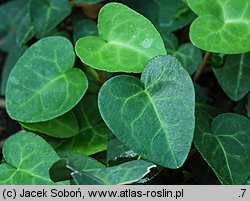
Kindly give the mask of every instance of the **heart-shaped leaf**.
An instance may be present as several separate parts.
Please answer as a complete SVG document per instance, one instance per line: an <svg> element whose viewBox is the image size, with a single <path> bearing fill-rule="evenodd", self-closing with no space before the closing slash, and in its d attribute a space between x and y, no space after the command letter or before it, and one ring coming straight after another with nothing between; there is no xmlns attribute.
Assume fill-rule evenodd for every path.
<svg viewBox="0 0 250 201"><path fill-rule="evenodd" d="M201 50L196 47L190 43L186 43L179 46L179 49L178 46L178 41L174 34L165 32L161 32L165 45L166 48L170 55L171 55L175 57L180 61L182 65L188 72L191 76L194 73L199 66L202 60L202 54Z"/></svg>
<svg viewBox="0 0 250 201"><path fill-rule="evenodd" d="M26 13L23 17L21 21L17 27L17 29L16 33L15 38L17 45L21 47L22 46L28 42L31 38L35 36L36 33L35 28L31 22L29 13Z"/></svg>
<svg viewBox="0 0 250 201"><path fill-rule="evenodd" d="M60 138L68 138L76 135L79 134L79 128L77 120L75 115L73 111L69 111L63 115L51 120L43 122L31 123L21 123L22 126L27 129L32 131L36 131L53 137Z"/></svg>
<svg viewBox="0 0 250 201"><path fill-rule="evenodd" d="M186 4L183 0L153 0L158 7L159 11L158 16L158 20L159 26L161 30L172 31L174 31L182 28L190 23L195 17L195 15Z"/></svg>
<svg viewBox="0 0 250 201"><path fill-rule="evenodd" d="M249 166L250 168L250 146L249 148L250 140L250 120L243 116L235 114L230 113L222 114L218 116L213 120L208 114L202 111L197 111L196 116L196 125L194 141L196 147L203 157L213 170L219 179L223 184L244 184L250 175Z"/></svg>
<svg viewBox="0 0 250 201"><path fill-rule="evenodd" d="M189 75L177 60L171 56L158 56L150 61L146 66L142 74L141 81L131 76L117 76L107 81L102 87L99 93L99 106L100 112L104 120L113 133L127 146L150 161L165 167L176 168L182 166L189 152L193 136L194 126L194 110L195 102L193 85Z"/></svg>
<svg viewBox="0 0 250 201"><path fill-rule="evenodd" d="M88 36L98 36L98 34L97 25L95 21L91 20L84 19L84 20L79 21L75 26L73 32L73 36L74 42L77 42L77 40L83 37Z"/></svg>
<svg viewBox="0 0 250 201"><path fill-rule="evenodd" d="M101 2L105 0L74 0L74 3L77 4L96 4Z"/></svg>
<svg viewBox="0 0 250 201"><path fill-rule="evenodd" d="M28 185L35 184L35 185L56 184L50 180L49 172L49 168L59 159L59 157L49 144L44 140L40 137L32 133L26 132L19 132L6 140L3 147L3 154L5 162L0 165L0 184L4 185L9 184ZM64 182L60 184L68 184L68 182Z"/></svg>
<svg viewBox="0 0 250 201"><path fill-rule="evenodd" d="M82 71L72 67L75 61L75 57L72 45L66 38L57 36L44 38L33 45L22 55L11 72L7 83L6 96L6 100L7 110L10 116L14 119L23 122L30 123L50 120L65 113L75 106L80 101L86 90L88 85L86 77Z"/></svg>
<svg viewBox="0 0 250 201"><path fill-rule="evenodd" d="M228 55L225 57L225 61L224 65L220 68L213 68L215 75L221 86L225 92L232 100L237 101L243 98L250 90L250 53L245 53L247 54L233 55Z"/></svg>
<svg viewBox="0 0 250 201"><path fill-rule="evenodd" d="M152 58L159 55L165 55L166 51L161 36L151 22L141 15L126 6L119 3L111 3L104 6L99 13L98 26L99 37L90 36L79 39L76 44L76 53L85 64L97 69L113 72L142 72L145 65Z"/></svg>
<svg viewBox="0 0 250 201"><path fill-rule="evenodd" d="M40 1L35 0L31 0L29 6L29 12L32 23L39 34L43 36L44 35L50 31L71 13L71 6L68 0L38 0Z"/></svg>
<svg viewBox="0 0 250 201"><path fill-rule="evenodd" d="M80 153L88 155L94 154L98 152L103 151L107 149L107 135L109 130L105 124L101 121L101 117L98 109L97 102L97 96L92 94L84 97L77 105L74 109L73 109L77 118L79 129L78 135L68 139L56 143L55 149L58 151L69 150Z"/></svg>
<svg viewBox="0 0 250 201"><path fill-rule="evenodd" d="M243 0L226 0L198 0L186 0L192 10L199 16L194 21L191 26L190 31L190 38L193 44L197 46L202 49L212 52L222 53L229 54L237 54L246 52L250 51L250 31L249 33L250 25L250 2Z"/></svg>

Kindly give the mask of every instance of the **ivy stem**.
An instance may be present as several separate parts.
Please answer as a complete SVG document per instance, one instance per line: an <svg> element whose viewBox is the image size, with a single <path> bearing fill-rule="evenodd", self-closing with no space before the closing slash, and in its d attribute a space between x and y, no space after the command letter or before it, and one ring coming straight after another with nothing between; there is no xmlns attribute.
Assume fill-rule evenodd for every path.
<svg viewBox="0 0 250 201"><path fill-rule="evenodd" d="M86 66L86 69L89 74L97 81L99 81L99 74L92 68L88 66Z"/></svg>
<svg viewBox="0 0 250 201"><path fill-rule="evenodd" d="M193 81L197 81L204 70L208 59L210 55L210 52L205 52L205 54L201 63L193 78Z"/></svg>

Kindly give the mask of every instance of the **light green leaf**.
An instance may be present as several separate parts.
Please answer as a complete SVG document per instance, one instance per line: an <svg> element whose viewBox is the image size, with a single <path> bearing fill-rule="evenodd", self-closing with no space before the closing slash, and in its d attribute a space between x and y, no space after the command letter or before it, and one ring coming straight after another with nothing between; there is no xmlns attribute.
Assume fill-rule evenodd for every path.
<svg viewBox="0 0 250 201"><path fill-rule="evenodd" d="M17 185L29 185L33 184L38 185L49 185L56 184L50 180L49 172L49 168L59 159L59 157L49 144L40 137L32 133L26 132L19 132L6 140L3 147L3 154L5 162L0 165L0 184L4 185L8 184ZM60 184L68 184L68 182L64 182Z"/></svg>
<svg viewBox="0 0 250 201"><path fill-rule="evenodd" d="M95 21L91 20L84 19L84 20L79 21L75 26L73 32L73 36L74 42L77 42L77 40L83 37L88 36L98 36L98 34L97 25Z"/></svg>
<svg viewBox="0 0 250 201"><path fill-rule="evenodd" d="M193 85L190 76L176 59L171 56L158 56L149 62L146 66L142 74L141 81L131 76L117 76L107 81L101 88L98 99L98 103L101 115L108 126L117 137L122 142L127 146L146 159L164 167L175 168L181 167L185 161L189 151L193 137L194 123L194 110L195 102Z"/></svg>
<svg viewBox="0 0 250 201"><path fill-rule="evenodd" d="M23 17L21 21L17 27L16 34L16 42L18 46L22 46L28 42L32 37L34 37L36 33L35 28L31 22L29 14L30 13L26 13Z"/></svg>
<svg viewBox="0 0 250 201"><path fill-rule="evenodd" d="M73 111L69 111L61 116L51 120L43 122L31 123L21 123L22 126L27 129L32 131L36 131L47 135L50 136L58 138L68 138L76 135L79 134L79 128L77 120L75 115Z"/></svg>
<svg viewBox="0 0 250 201"><path fill-rule="evenodd" d="M243 98L250 90L250 53L245 53L247 54L235 55L228 55L225 57L225 61L224 65L220 68L213 68L213 71L219 83L220 84L224 91L232 100L237 101Z"/></svg>
<svg viewBox="0 0 250 201"><path fill-rule="evenodd" d="M191 76L194 73L199 66L202 60L202 54L201 50L196 47L190 43L186 43L181 45L178 47L178 41L176 37L173 34L169 33L163 32L160 34L162 34L165 45L166 48L170 55L174 56L175 57L180 61L182 65L188 72Z"/></svg>
<svg viewBox="0 0 250 201"><path fill-rule="evenodd" d="M175 31L184 27L190 23L195 17L195 15L190 9L183 1L184 0L152 0L158 5L159 9L159 15L158 13L159 22L159 26L161 30L171 31Z"/></svg>
<svg viewBox="0 0 250 201"><path fill-rule="evenodd" d="M11 72L7 83L6 98L7 111L11 118L22 122L31 123L50 120L67 112L76 105L83 96L87 88L88 84L86 77L80 69L72 68L75 60L75 57L72 45L65 37L45 37L33 45L22 55Z"/></svg>
<svg viewBox="0 0 250 201"><path fill-rule="evenodd" d="M224 114L217 116L214 120L203 111L197 111L196 120L196 127L194 141L196 147L203 157L213 170L219 179L223 184L244 184L250 175L249 169L250 165L250 150L249 146L250 142L250 120L243 116L235 114L229 113Z"/></svg>
<svg viewBox="0 0 250 201"><path fill-rule="evenodd" d="M211 1L205 0L186 0L192 10L199 16L194 21L191 26L190 31L190 38L193 44L198 47L207 51L219 53L231 54L235 54L244 53L250 51L250 15L249 17L250 9L250 2L245 0L209 0Z"/></svg>
<svg viewBox="0 0 250 201"><path fill-rule="evenodd" d="M32 22L35 27L36 31L40 33L38 34L44 35L50 31L54 28L64 19L71 13L71 6L68 0L38 0L40 1L35 0L31 0L29 6L29 11L31 19Z"/></svg>
<svg viewBox="0 0 250 201"><path fill-rule="evenodd" d="M79 39L76 44L76 53L83 63L97 69L113 72L142 72L145 65L149 60L156 56L166 54L164 44L160 35L149 20L127 7L119 3L111 3L104 6L99 13L98 22L98 27L99 37L90 36Z"/></svg>

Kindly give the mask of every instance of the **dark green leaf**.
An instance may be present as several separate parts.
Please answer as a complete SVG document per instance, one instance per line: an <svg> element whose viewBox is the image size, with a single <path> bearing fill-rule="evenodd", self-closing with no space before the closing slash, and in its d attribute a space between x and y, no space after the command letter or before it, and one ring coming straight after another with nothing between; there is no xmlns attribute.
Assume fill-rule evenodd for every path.
<svg viewBox="0 0 250 201"><path fill-rule="evenodd" d="M250 53L245 53L247 54L235 55L229 55L225 57L225 61L224 65L220 68L213 68L213 70L217 79L224 91L232 100L237 101L243 98L250 90Z"/></svg>
<svg viewBox="0 0 250 201"><path fill-rule="evenodd" d="M27 129L32 131L36 131L53 137L60 138L68 138L76 135L79 134L79 128L77 120L75 115L72 110L60 116L51 120L43 122L31 123L21 123L22 126Z"/></svg>
<svg viewBox="0 0 250 201"><path fill-rule="evenodd" d="M202 54L201 50L194 46L190 43L186 43L181 45L178 47L178 41L176 37L173 34L169 33L163 32L160 34L162 34L165 45L166 48L169 53L170 54L175 57L180 61L182 65L188 72L191 76L194 73L199 66L202 60Z"/></svg>
<svg viewBox="0 0 250 201"><path fill-rule="evenodd" d="M75 25L73 32L73 37L75 44L77 40L83 37L88 36L98 36L97 23L96 25L95 21L85 19L80 21Z"/></svg>
<svg viewBox="0 0 250 201"><path fill-rule="evenodd" d="M96 4L101 2L105 0L74 0L74 3L77 4Z"/></svg>
<svg viewBox="0 0 250 201"><path fill-rule="evenodd" d="M11 50L12 50L14 44L15 46L15 43L13 39L15 34L16 28L22 18L21 18L24 14L27 8L27 5L28 1L15 0L4 3L0 7L0 17L1 21L0 26L0 39L1 37L0 48L1 50L9 52Z"/></svg>
<svg viewBox="0 0 250 201"><path fill-rule="evenodd" d="M68 0L31 0L29 6L29 8L30 18L36 30L39 34L44 35L50 31L54 28L71 13L71 6Z"/></svg>
<svg viewBox="0 0 250 201"><path fill-rule="evenodd" d="M67 112L76 105L83 96L87 88L88 84L86 77L82 71L72 67L75 61L75 57L72 45L66 38L60 37L49 37L42 39L30 47L17 62L8 79L6 91L6 100L7 110L10 116L14 119L22 122L31 123L50 120Z"/></svg>
<svg viewBox="0 0 250 201"><path fill-rule="evenodd" d="M103 151L107 149L107 135L109 130L105 124L101 121L101 117L98 109L97 102L97 95L90 94L83 98L77 105L74 109L75 115L76 115L79 127L79 134L74 137L57 143L55 147L57 151L67 150L71 150L80 153L88 155L94 154L98 152Z"/></svg>
<svg viewBox="0 0 250 201"><path fill-rule="evenodd" d="M19 25L17 26L16 35L15 39L18 46L22 46L27 43L30 39L34 37L36 33L35 28L31 22L29 14L30 13L26 13L23 17Z"/></svg>
<svg viewBox="0 0 250 201"><path fill-rule="evenodd" d="M142 74L141 81L131 76L117 76L107 81L100 90L98 103L101 114L104 120L113 133L127 146L148 160L165 167L174 168L181 167L187 156L192 142L194 126L194 105L195 105L193 84L188 74L177 60L171 56L158 56L149 62L146 66Z"/></svg>
<svg viewBox="0 0 250 201"><path fill-rule="evenodd" d="M5 95L7 81L10 73L19 58L24 53L27 48L27 47L20 48L16 47L9 52L9 53L7 57L4 65L3 70L1 74L1 95Z"/></svg>
<svg viewBox="0 0 250 201"><path fill-rule="evenodd" d="M0 184L10 184L35 185L55 184L50 180L49 173L49 169L53 163L57 161L59 157L49 144L40 137L32 133L26 132L19 132L6 140L3 147L3 154L5 161L4 163L0 165ZM63 184L68 184L68 182L64 182Z"/></svg>
<svg viewBox="0 0 250 201"><path fill-rule="evenodd" d="M189 24L195 17L195 15L190 9L183 1L184 0L153 0L159 7L159 26L161 30L174 31L182 28Z"/></svg>
<svg viewBox="0 0 250 201"><path fill-rule="evenodd" d="M166 51L161 36L149 20L124 5L117 3L111 3L104 6L99 13L98 26L99 37L90 36L79 39L76 44L76 53L83 63L94 68L111 72L142 72L145 65L152 58L159 55L165 55ZM121 23L124 18L126 20Z"/></svg>
<svg viewBox="0 0 250 201"><path fill-rule="evenodd" d="M250 175L249 169L250 165L250 150L249 146L250 142L250 120L245 117L235 114L227 113L217 116L214 120L205 113L201 111L197 111L196 122L196 127L194 141L196 147L203 157L213 170L219 179L223 184L244 184Z"/></svg>

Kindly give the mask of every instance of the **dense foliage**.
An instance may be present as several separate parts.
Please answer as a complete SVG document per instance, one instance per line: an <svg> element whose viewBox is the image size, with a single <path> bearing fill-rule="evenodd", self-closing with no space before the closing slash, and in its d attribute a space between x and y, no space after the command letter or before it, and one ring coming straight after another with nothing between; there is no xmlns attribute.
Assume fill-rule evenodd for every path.
<svg viewBox="0 0 250 201"><path fill-rule="evenodd" d="M1 80L0 147L2 151L0 169L0 184L176 184L250 184L250 44L250 2L245 0L120 0L116 1L88 0L12 0L3 2L0 6L0 46Z"/></svg>

